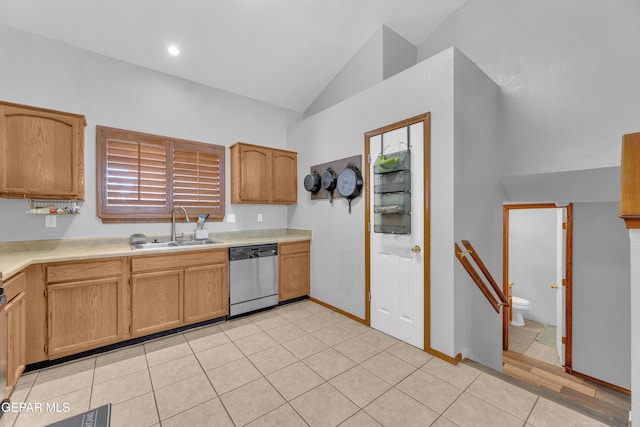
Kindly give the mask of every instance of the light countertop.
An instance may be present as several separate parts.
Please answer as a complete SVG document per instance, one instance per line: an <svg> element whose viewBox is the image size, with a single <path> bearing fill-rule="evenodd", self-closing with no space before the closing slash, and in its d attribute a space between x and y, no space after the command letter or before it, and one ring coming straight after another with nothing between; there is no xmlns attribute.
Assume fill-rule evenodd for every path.
<svg viewBox="0 0 640 427"><path fill-rule="evenodd" d="M49 240L0 243L0 280L6 280L16 273L32 264L98 258L147 255L152 254L234 247L261 244L311 240L311 231L300 229L269 229L267 230L253 230L210 233L209 238L220 243L197 246L182 246L132 250L130 246L128 237L106 238L92 238ZM151 241L155 238L161 241L168 241L170 236L148 236L146 240Z"/></svg>

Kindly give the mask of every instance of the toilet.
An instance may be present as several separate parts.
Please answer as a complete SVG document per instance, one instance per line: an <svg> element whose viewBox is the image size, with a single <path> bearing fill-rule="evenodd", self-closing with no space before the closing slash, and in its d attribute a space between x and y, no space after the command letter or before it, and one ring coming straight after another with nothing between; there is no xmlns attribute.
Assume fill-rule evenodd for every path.
<svg viewBox="0 0 640 427"><path fill-rule="evenodd" d="M524 320L523 313L530 311L530 302L523 298L512 296L512 320L511 324L515 326L524 326Z"/></svg>

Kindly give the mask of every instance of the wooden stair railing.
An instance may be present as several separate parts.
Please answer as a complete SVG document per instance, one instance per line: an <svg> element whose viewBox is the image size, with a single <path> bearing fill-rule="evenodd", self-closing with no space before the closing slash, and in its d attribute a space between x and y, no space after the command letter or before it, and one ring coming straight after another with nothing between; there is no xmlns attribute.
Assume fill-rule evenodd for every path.
<svg viewBox="0 0 640 427"><path fill-rule="evenodd" d="M461 240L462 244L467 251L462 251L458 244L454 242L455 248L455 254L457 258L488 301L493 307L498 314L501 306L509 307L508 300L495 281L476 251L468 240ZM471 255L471 257L490 284L495 293L498 297L500 302L496 299L474 267L467 257L467 255Z"/></svg>

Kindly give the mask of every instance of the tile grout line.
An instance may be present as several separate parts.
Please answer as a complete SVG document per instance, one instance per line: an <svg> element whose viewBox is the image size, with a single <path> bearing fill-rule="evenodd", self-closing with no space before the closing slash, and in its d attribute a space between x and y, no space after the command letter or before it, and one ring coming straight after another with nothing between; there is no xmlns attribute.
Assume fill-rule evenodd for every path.
<svg viewBox="0 0 640 427"><path fill-rule="evenodd" d="M260 415L257 419L280 408L286 404L290 406L293 410L304 422L308 424L298 411L289 403L298 397L328 383L329 387L330 386L348 401L352 403L357 409L354 413L340 422L343 423L361 411L370 416L372 416L364 409L390 390L395 389L405 395L416 401L422 406L428 407L403 391L397 388L397 385L426 365L428 362L421 363L417 366L404 360L404 359L388 352L390 348L399 343L399 341L394 342L393 344L385 347L371 344L361 338L361 336L374 329L370 328L361 332L353 333L342 326L339 321L331 321L322 328L334 326L346 333L349 337L332 345L327 345L327 343L321 340L319 341L327 346L326 349L320 351L320 352L332 349L351 361L354 365L346 370L335 375L329 379L325 379L321 376L323 382L290 400L286 399L271 382L256 366L249 356L238 347L235 340L231 339L226 333L227 331L221 329L220 332L224 334L245 359L255 367L260 374L261 378L264 378L269 385L275 389L278 394L283 399L284 403L264 414ZM390 388L362 407L361 407L333 385L330 381L357 366L360 366L375 377L390 385ZM389 356L403 361L412 368L411 372L405 375L393 385L390 384L385 380L381 378L376 374L360 365L370 359L379 355L384 352ZM375 353L370 355L362 361L357 362L345 354L339 351L336 347L352 339L359 339L375 348ZM187 338L184 333L181 333L182 337L187 344L190 351L190 355L184 357L194 356L202 372L206 374L207 380L212 387L217 397L225 410L229 419L235 424L231 416L219 395L196 353L191 343ZM149 365L147 348L142 344L144 353L147 372L148 376L154 396L154 402L156 406L156 414L160 422L163 422L160 418L159 410L155 387L150 372L151 368ZM291 353L284 345L288 342L308 336L318 339L313 333L321 329L310 332L303 329L304 334L294 338L281 342L276 340L278 345ZM91 402L93 395L93 390L95 385L96 374L97 358L94 358L93 363L94 370L92 374L91 392L89 398L89 406L91 406ZM295 361L291 364L282 367L274 372L277 372L290 366L294 363L301 362L305 366L318 375L318 373L302 359L294 354ZM267 329L263 329L251 320L249 324L255 325L260 331L273 338ZM296 326L293 322L278 313L287 323L279 326L282 326L290 324ZM192 409L191 407L169 417L172 418ZM309 314L318 317L316 314L302 307L299 309L303 310ZM29 387L28 395L30 394L38 376ZM258 334L250 334L247 337ZM233 363L232 360L226 364ZM234 389L226 393L236 390ZM252 419L250 422L256 421ZM310 355L307 358L314 356ZM247 338L242 337L238 339ZM171 384L165 385L170 386Z"/></svg>
<svg viewBox="0 0 640 427"><path fill-rule="evenodd" d="M536 395L536 397L535 401L530 410L525 420L524 424L525 426L529 423L529 419L530 419L538 403L542 396Z"/></svg>
<svg viewBox="0 0 640 427"><path fill-rule="evenodd" d="M234 426L237 424L235 423L223 402L220 394L219 394L206 371L202 365L202 363L195 352L186 336L182 333L183 336L191 352L191 355L194 356L197 362L205 376L207 380L211 386L216 396L214 399L207 400L206 402L200 403L192 407L185 409L185 410L175 414L168 418L167 419L173 418L207 402L217 399L219 400L222 407ZM227 336L232 343L233 341ZM221 334L225 332L221 330ZM233 361L228 363L226 364L233 363ZM161 425L163 420L160 420ZM215 346L210 348L217 347ZM155 388L154 391L155 394Z"/></svg>
<svg viewBox="0 0 640 427"><path fill-rule="evenodd" d="M328 381L335 378L345 372L345 371L338 374L328 380L323 377L315 370L301 359L294 355L299 363L300 362L309 369L321 378L322 378L323 382L319 384L304 392L290 400L287 400L279 391L269 380L266 375L263 376L269 383L281 396L285 401L294 411L307 425L311 425L307 421L296 409L292 404L291 406L291 401L292 401L310 392L326 384L331 387L342 396L350 402L354 404L359 410L346 419L341 421L340 424L344 423L348 419L358 413L359 411L364 410L364 408L360 408L359 405L351 400L350 398L346 396L339 390ZM311 332L306 332L305 330L305 334L301 336L293 339L301 338L307 335L312 336L317 339L317 337L313 336ZM292 365L291 364L273 372L277 372L288 367ZM333 349L332 345L327 347ZM312 354L306 358L314 356ZM348 359L355 363L357 362L353 361L354 360ZM354 368L352 367L347 370ZM359 365L357 364L354 367ZM262 417L258 417L258 419ZM282 405L277 408L282 406Z"/></svg>
<svg viewBox="0 0 640 427"><path fill-rule="evenodd" d="M522 420L518 416L504 409L499 407L493 403L479 396L468 390L471 386L474 383L483 375L491 376L491 375L481 371L479 371L480 373L464 390L459 397L463 394L467 392L472 396L497 409L509 415L510 415L519 420ZM536 395L536 400L532 406L525 420L523 425L526 425L528 419L531 413L535 407L540 396Z"/></svg>
<svg viewBox="0 0 640 427"><path fill-rule="evenodd" d="M143 343L142 346L144 353L145 358L145 362L147 366L147 371L150 378L151 385L156 411L157 418L160 425L162 424L162 420L159 411L159 407L156 394L156 391L153 385L153 381L150 374L150 368L148 359L147 348L146 348Z"/></svg>
<svg viewBox="0 0 640 427"><path fill-rule="evenodd" d="M364 408L361 408L357 403L352 401L349 397L344 395L341 391L335 388L330 382L331 379L335 378L340 375L346 371L340 373L328 380L324 378L316 371L310 366L301 359L294 355L298 361L283 367L273 372L277 372L290 366L297 362L301 362L308 368L317 375L319 375L323 380L323 382L290 400L286 399L267 377L267 375L264 375L257 367L249 357L245 353L245 356L249 361L258 371L262 376L273 388L283 399L285 403L273 409L265 414L259 416L254 420L249 421L252 422L272 412L286 404L290 406L299 417L307 424L308 424L304 418L295 408L290 402L305 394L310 392L326 384L327 384L331 387L342 396L354 405L358 409L356 412L346 419L341 421L342 423L359 412L364 410ZM334 351L339 351L333 348L343 342L356 337L361 334L354 335L340 327L339 325L334 325L336 326L346 333L347 333L351 336L345 340L335 344L332 346L327 345L327 349L328 348L334 349ZM283 342L277 340L279 345L286 349L283 344L292 340L303 337L309 335L317 338L310 332L303 330L305 333L302 335ZM265 333L273 338L273 337L268 331L263 329L256 325L261 331ZM295 326L295 324L288 319L283 316L280 316L285 320L291 325ZM344 355L342 355L354 363L355 363L354 367L360 365L360 364ZM380 348L380 351L376 353L376 355L385 350ZM326 328L332 325L331 323L325 326ZM307 309L306 311L310 314L316 316L312 313L309 313ZM322 343L326 345L326 341ZM352 367L348 369L354 369ZM373 354L370 358L374 356ZM378 376L372 373L373 375ZM242 350L240 350L243 354ZM307 357L311 357L311 355Z"/></svg>
<svg viewBox="0 0 640 427"><path fill-rule="evenodd" d="M458 425L452 421L445 416L445 412L451 408L454 404L470 387L474 383L482 376L482 372L478 371L481 372L463 389L459 388L445 380L443 380L429 373L425 372L426 373L433 376L435 378L445 382L446 383L461 391L459 395L454 399L452 401L442 412L436 419L434 423L439 419L443 417L448 421L452 422L453 424ZM427 364L427 361L423 366ZM438 412L435 409L434 412ZM472 394L472 396L476 396Z"/></svg>
<svg viewBox="0 0 640 427"><path fill-rule="evenodd" d="M310 425L291 403L291 401L284 397L277 388L269 380L266 375L263 374L248 356L246 356L247 359L262 376L267 382L283 399L285 403L273 409L265 414L259 416L255 419L246 424L248 424L257 420L261 418L270 413L271 413L285 405L288 405L300 418L308 426ZM290 364L277 370L271 373L277 372L294 364ZM302 362L302 360L292 353L292 355L296 358L298 362ZM294 325L289 320L278 314L281 317L287 321L288 323ZM257 325L255 325L259 328L270 336L266 330L264 330ZM283 343L278 342L278 345L280 345L288 351L282 344ZM297 395L294 399L298 397ZM308 333L304 332L308 335Z"/></svg>
<svg viewBox="0 0 640 427"><path fill-rule="evenodd" d="M89 398L88 407L86 410L90 409L92 405L92 402L94 387L95 378L97 361L97 357L94 357L93 369L91 382L91 386L89 394Z"/></svg>

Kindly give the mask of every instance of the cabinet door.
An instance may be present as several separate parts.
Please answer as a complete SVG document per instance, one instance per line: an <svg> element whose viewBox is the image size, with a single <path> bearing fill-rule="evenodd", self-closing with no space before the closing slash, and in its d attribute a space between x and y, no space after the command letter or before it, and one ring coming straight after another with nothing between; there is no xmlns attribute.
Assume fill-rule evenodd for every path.
<svg viewBox="0 0 640 427"><path fill-rule="evenodd" d="M284 301L310 294L310 259L309 242L298 242L289 244L281 244L279 252L279 301Z"/></svg>
<svg viewBox="0 0 640 427"><path fill-rule="evenodd" d="M270 157L271 155L270 150L252 146L240 146L240 198L242 202L268 202L270 190Z"/></svg>
<svg viewBox="0 0 640 427"><path fill-rule="evenodd" d="M5 319L5 331L7 351L7 369L6 386L10 388L15 385L24 370L26 363L26 294L22 292L8 303L4 309Z"/></svg>
<svg viewBox="0 0 640 427"><path fill-rule="evenodd" d="M48 338L48 354L50 358L55 358L92 349L122 340L121 328L122 316L120 308L121 278L105 278L93 280L55 284L47 286Z"/></svg>
<svg viewBox="0 0 640 427"><path fill-rule="evenodd" d="M274 150L272 157L272 202L278 203L291 204L297 203L297 155L294 153Z"/></svg>
<svg viewBox="0 0 640 427"><path fill-rule="evenodd" d="M183 324L183 302L182 297L183 277L183 270L170 270L158 272L131 275L131 311L132 337L147 335L151 333L175 328Z"/></svg>
<svg viewBox="0 0 640 427"><path fill-rule="evenodd" d="M0 179L0 194L7 197L29 197L40 198L44 197L66 199L84 199L84 118L81 116L23 106L0 104L0 149L3 174Z"/></svg>
<svg viewBox="0 0 640 427"><path fill-rule="evenodd" d="M228 288L227 267L225 263L218 265L188 268L185 270L184 309L184 317L185 323L193 323L227 315L228 313Z"/></svg>

